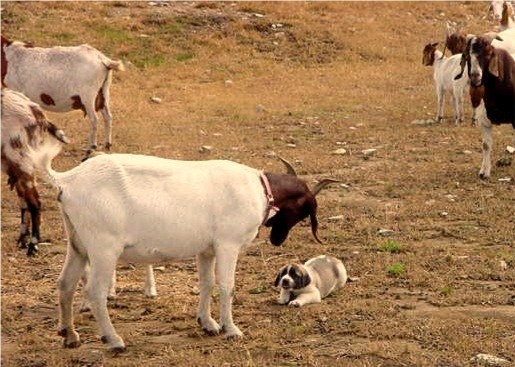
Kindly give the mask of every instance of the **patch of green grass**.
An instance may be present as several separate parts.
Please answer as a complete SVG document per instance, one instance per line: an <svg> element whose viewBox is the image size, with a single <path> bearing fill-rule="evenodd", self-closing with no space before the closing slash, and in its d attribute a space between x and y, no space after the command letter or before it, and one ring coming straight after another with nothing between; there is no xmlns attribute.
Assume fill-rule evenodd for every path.
<svg viewBox="0 0 515 367"><path fill-rule="evenodd" d="M52 37L57 40L57 43L60 44L65 44L70 43L76 40L76 36L74 34L64 31L62 32L58 32L53 34Z"/></svg>
<svg viewBox="0 0 515 367"><path fill-rule="evenodd" d="M94 27L95 30L105 41L109 43L128 42L133 37L130 33L123 29L117 28L105 24L101 24Z"/></svg>
<svg viewBox="0 0 515 367"><path fill-rule="evenodd" d="M183 62L193 59L194 55L192 52L185 51L183 52L179 52L174 55L174 58L176 61Z"/></svg>
<svg viewBox="0 0 515 367"><path fill-rule="evenodd" d="M404 264L400 263L395 263L397 264L393 264L387 268L387 270L388 274L395 277L399 277L405 274L406 272L406 268Z"/></svg>
<svg viewBox="0 0 515 367"><path fill-rule="evenodd" d="M448 286L444 286L440 292L440 294L446 297L450 296L451 295L453 290L452 287Z"/></svg>
<svg viewBox="0 0 515 367"><path fill-rule="evenodd" d="M399 253L402 251L402 247L397 241L389 239L385 242L380 245L379 244L379 248L382 252L395 253Z"/></svg>

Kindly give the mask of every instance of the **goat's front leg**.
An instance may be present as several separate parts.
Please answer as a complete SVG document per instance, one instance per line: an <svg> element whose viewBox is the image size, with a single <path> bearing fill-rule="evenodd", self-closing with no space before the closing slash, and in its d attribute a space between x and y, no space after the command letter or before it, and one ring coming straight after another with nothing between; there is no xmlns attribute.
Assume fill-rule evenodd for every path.
<svg viewBox="0 0 515 367"><path fill-rule="evenodd" d="M220 291L220 316L222 329L225 333L225 336L231 338L238 337L242 337L243 333L239 329L233 322L232 311L232 303L234 288L234 280L239 246L227 246L221 246L216 249L216 276Z"/></svg>
<svg viewBox="0 0 515 367"><path fill-rule="evenodd" d="M110 349L117 352L125 351L125 345L122 338L116 332L111 322L107 308L107 297L112 281L113 274L115 270L117 259L116 257L105 254L101 257L95 255L90 256L90 272L88 281L85 288L85 292L92 312L95 318L99 323L102 342L108 344Z"/></svg>
<svg viewBox="0 0 515 367"><path fill-rule="evenodd" d="M444 117L443 112L444 114L444 92L443 88L437 87L436 93L437 95L437 112L435 120L437 122L443 122Z"/></svg>
<svg viewBox="0 0 515 367"><path fill-rule="evenodd" d="M65 263L58 279L59 301L59 307L60 311L59 318L58 334L64 338L64 346L67 348L75 348L81 345L79 335L75 330L73 320L73 296L78 282L86 267L87 259L78 254L74 249L72 243L73 239L70 237L70 244L68 247Z"/></svg>
<svg viewBox="0 0 515 367"><path fill-rule="evenodd" d="M199 274L200 291L199 302L199 306L197 316L197 320L204 331L210 335L216 335L220 333L221 328L217 322L211 317L211 309L210 307L212 290L214 282L214 265L215 267L214 255L210 253L204 253L197 255L197 266Z"/></svg>
<svg viewBox="0 0 515 367"><path fill-rule="evenodd" d="M26 178L24 179L20 178L15 185L17 194L19 198L21 213L20 236L18 240L18 243L21 248L27 247L27 256L33 256L38 250L38 245L40 241L41 204L36 186L35 180ZM31 226L31 232L27 229Z"/></svg>
<svg viewBox="0 0 515 367"><path fill-rule="evenodd" d="M491 169L491 158L490 156L493 144L492 131L492 125L490 121L486 116L483 110L481 114L479 123L482 133L482 150L483 154L481 167L479 173L479 177L482 179L486 179L490 177Z"/></svg>

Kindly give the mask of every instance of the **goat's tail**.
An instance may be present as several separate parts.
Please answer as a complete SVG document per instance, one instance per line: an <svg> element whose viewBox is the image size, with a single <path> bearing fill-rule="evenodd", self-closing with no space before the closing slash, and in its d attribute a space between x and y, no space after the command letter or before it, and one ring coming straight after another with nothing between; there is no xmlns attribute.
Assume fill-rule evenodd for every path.
<svg viewBox="0 0 515 367"><path fill-rule="evenodd" d="M125 67L122 61L120 60L112 60L107 57L104 56L102 59L102 62L104 65L108 70L123 71L125 70Z"/></svg>
<svg viewBox="0 0 515 367"><path fill-rule="evenodd" d="M51 165L52 161L60 152L62 148L62 143L56 139L47 139L36 147L30 147L28 150L28 155L30 159L33 163L35 168L42 172L44 179L55 187L59 189L59 173L53 170Z"/></svg>

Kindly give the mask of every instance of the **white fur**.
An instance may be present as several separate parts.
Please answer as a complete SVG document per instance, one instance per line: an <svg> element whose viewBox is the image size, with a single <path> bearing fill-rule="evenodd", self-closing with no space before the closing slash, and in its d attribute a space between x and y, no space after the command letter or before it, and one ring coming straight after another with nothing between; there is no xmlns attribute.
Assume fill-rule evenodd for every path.
<svg viewBox="0 0 515 367"><path fill-rule="evenodd" d="M461 70L460 64L461 58L461 54L456 54L450 57L443 56L442 52L436 49L434 53L433 73L433 77L435 81L435 87L437 99L437 108L436 121L439 122L443 120L444 112L444 100L445 92L449 92L452 94L454 107L454 119L456 124L463 122L464 114L463 110L464 92L468 91L469 87L469 80L468 76L464 74L462 78L455 80L454 78ZM475 123L475 116L476 112L474 109L472 119Z"/></svg>
<svg viewBox="0 0 515 367"><path fill-rule="evenodd" d="M74 347L81 343L73 325L72 304L74 290L88 262L91 268L85 291L92 311L99 324L103 339L114 349L123 349L125 344L112 325L106 307L106 301L117 260L138 263L149 263L197 256L200 284L198 319L202 327L209 333L217 334L223 329L227 336L241 336L242 333L234 323L232 316L232 299L237 258L240 248L254 239L264 218L268 203L258 170L231 161L178 161L140 155L112 154L93 157L70 171L59 173L50 168L51 155L41 155L38 164L43 167L55 186L60 189L59 200L69 240L66 262L59 278L60 329L67 346ZM211 317L210 298L215 277L220 289L221 326ZM90 187L97 188L93 194Z"/></svg>
<svg viewBox="0 0 515 367"><path fill-rule="evenodd" d="M72 47L54 47L50 48L26 47L23 43L14 41L9 45L3 46L7 63L7 72L4 82L7 87L22 92L33 101L39 104L45 109L56 112L67 112L72 110L73 101L71 97L79 95L91 124L89 139L89 149L95 149L98 118L95 109L95 100L100 90L102 90L105 102L105 107L101 109L105 125L105 145L110 148L112 136L112 118L109 106L109 89L111 82L112 70L123 70L123 64L119 61L113 61L94 48L88 45L83 45ZM44 104L41 98L42 93L51 96L56 105Z"/></svg>

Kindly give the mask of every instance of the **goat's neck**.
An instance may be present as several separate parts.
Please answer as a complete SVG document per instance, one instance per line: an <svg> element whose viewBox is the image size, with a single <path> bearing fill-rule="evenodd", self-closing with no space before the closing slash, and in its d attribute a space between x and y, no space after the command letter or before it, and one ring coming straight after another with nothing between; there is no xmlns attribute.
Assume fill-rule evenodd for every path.
<svg viewBox="0 0 515 367"><path fill-rule="evenodd" d="M437 50L434 53L434 59L433 66L436 67L442 63L443 61L447 59L447 57L445 57L441 51Z"/></svg>
<svg viewBox="0 0 515 367"><path fill-rule="evenodd" d="M274 199L274 205L281 207L281 204L289 200L293 197L297 197L303 194L308 191L307 187L303 181L299 179L295 176L288 174L280 174L265 172L265 174L270 184L270 185Z"/></svg>

